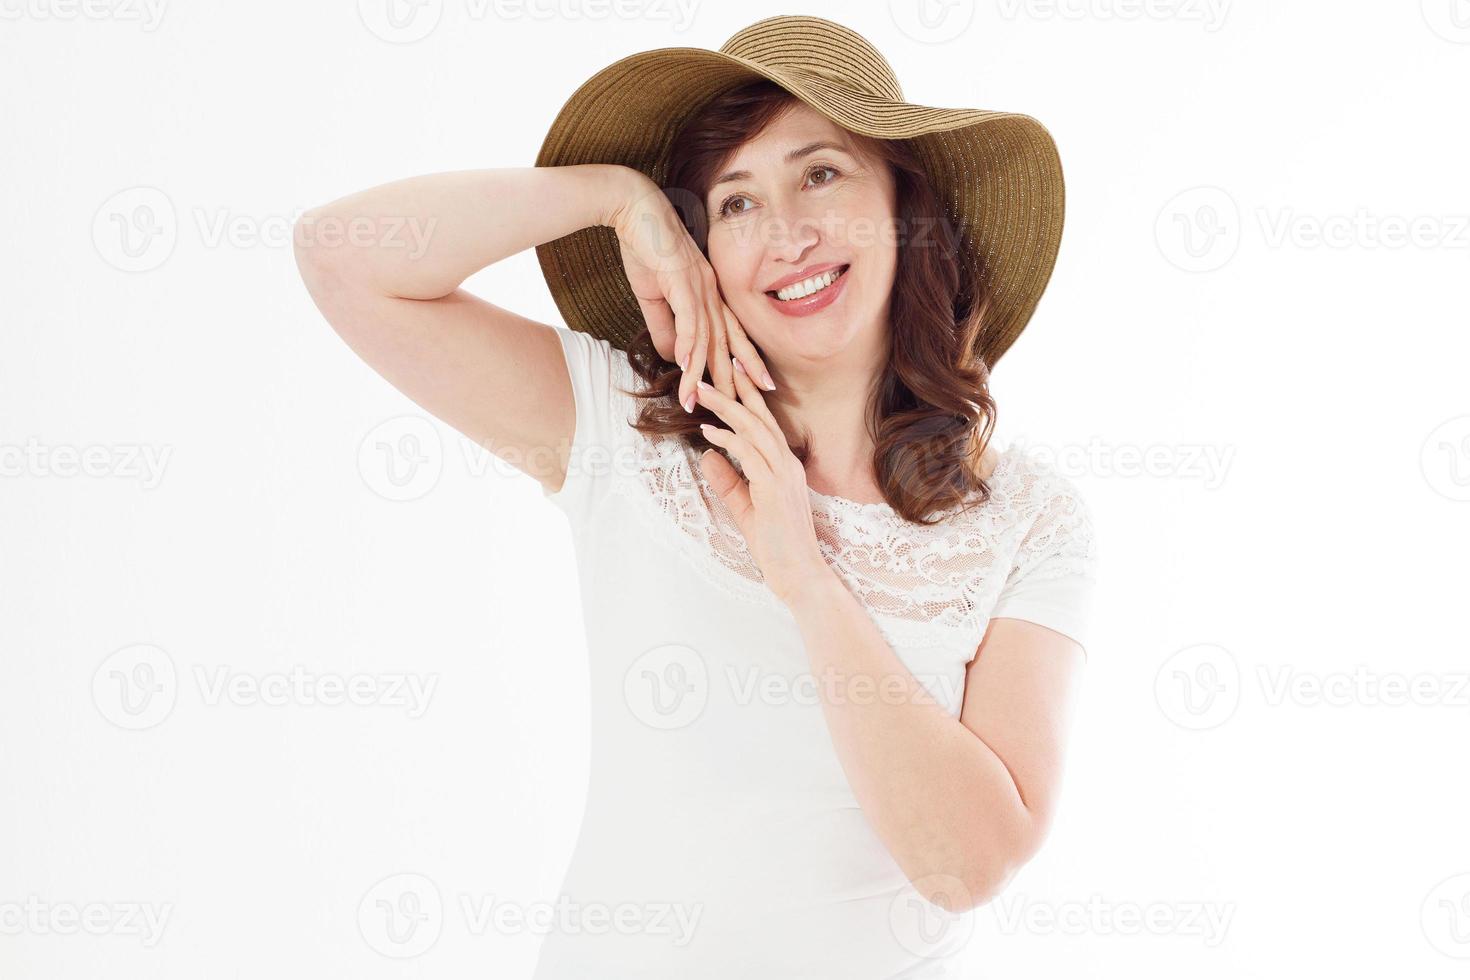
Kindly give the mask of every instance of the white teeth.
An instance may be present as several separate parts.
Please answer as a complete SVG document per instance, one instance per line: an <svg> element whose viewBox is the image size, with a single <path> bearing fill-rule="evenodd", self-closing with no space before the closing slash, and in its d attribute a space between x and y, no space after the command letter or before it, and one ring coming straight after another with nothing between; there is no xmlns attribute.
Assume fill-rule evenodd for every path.
<svg viewBox="0 0 1470 980"><path fill-rule="evenodd" d="M829 285L838 278L842 270L838 268L818 275L781 289L776 292L778 299L788 301L804 297Z"/></svg>

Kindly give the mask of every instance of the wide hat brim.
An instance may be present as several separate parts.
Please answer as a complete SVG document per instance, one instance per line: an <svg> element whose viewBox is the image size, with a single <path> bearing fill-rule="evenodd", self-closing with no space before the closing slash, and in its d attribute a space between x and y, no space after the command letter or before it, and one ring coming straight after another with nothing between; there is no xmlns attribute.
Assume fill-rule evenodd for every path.
<svg viewBox="0 0 1470 980"><path fill-rule="evenodd" d="M628 56L601 70L576 90L556 117L537 156L537 167L610 162L636 168L663 187L669 147L685 121L722 90L761 78L774 82L841 127L872 137L911 141L960 235L963 268L991 304L975 352L992 367L1028 324L1054 269L1064 218L1064 181L1055 141L1037 120L1021 113L926 106L905 102L888 62L859 35L836 23L817 17L781 16L761 20L733 36L719 51L685 47L655 49ZM646 326L625 274L617 235L610 226L591 226L537 247L537 255L552 295L569 327L604 339L623 350Z"/></svg>

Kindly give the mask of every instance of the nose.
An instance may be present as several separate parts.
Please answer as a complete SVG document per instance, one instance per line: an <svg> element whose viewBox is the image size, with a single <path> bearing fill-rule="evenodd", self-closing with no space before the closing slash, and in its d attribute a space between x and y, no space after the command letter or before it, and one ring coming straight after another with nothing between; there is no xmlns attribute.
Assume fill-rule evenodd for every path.
<svg viewBox="0 0 1470 980"><path fill-rule="evenodd" d="M772 209L761 229L768 256L777 264L799 265L822 239L822 220L819 215L806 213L799 208L787 207L780 210Z"/></svg>

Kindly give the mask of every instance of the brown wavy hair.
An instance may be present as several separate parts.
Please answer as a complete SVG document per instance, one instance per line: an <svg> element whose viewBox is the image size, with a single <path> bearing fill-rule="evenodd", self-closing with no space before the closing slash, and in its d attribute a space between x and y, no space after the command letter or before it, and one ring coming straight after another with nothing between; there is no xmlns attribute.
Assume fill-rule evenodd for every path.
<svg viewBox="0 0 1470 980"><path fill-rule="evenodd" d="M979 464L995 425L995 404L989 392L989 368L975 352L975 340L983 324L988 299L961 271L959 236L909 141L877 139L846 131L860 152L889 166L895 180L898 241L897 268L891 297L888 366L875 381L866 421L875 446L873 462L876 479L889 506L908 521L928 524L931 513L962 504L973 491L980 491L979 504L989 499L991 490L979 474ZM695 114L673 140L661 185L702 252L708 257L708 219L705 202L711 181L733 153L794 103L795 97L775 83L762 79L723 91ZM647 386L633 395L647 400L634 427L647 435L678 435L697 450L721 449L702 437L699 423L724 424L703 404L688 414L675 401L682 371L660 356L646 327L627 347L629 362ZM810 433L803 432L790 449L804 463L809 455Z"/></svg>

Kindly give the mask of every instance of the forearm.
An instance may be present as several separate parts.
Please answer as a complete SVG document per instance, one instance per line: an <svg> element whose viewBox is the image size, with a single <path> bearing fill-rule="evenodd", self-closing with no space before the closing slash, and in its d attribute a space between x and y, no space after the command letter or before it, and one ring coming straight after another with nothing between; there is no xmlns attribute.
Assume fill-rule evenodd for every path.
<svg viewBox="0 0 1470 980"><path fill-rule="evenodd" d="M607 224L643 176L630 168L608 163L557 167L506 168L447 172L410 177L363 190L307 211L297 223L297 245L306 244L319 259L332 261L339 274L387 294L409 299L435 299L451 293L472 274L504 258L590 226Z"/></svg>
<svg viewBox="0 0 1470 980"><path fill-rule="evenodd" d="M839 760L864 813L901 868L922 893L942 892L956 880L967 890L970 905L986 902L1033 853L1037 827L1004 763L976 734L942 708L900 660L863 607L830 568L788 604L799 625L814 677L822 681L823 709Z"/></svg>

